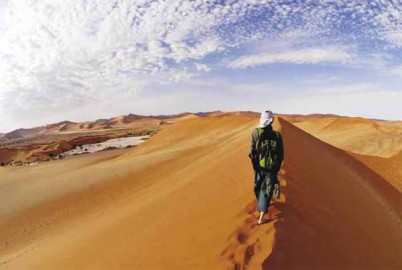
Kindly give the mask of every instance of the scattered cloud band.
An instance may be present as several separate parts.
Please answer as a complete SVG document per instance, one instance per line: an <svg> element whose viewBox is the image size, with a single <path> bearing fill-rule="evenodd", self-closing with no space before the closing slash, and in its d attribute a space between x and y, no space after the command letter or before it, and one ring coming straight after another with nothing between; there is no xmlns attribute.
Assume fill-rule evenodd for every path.
<svg viewBox="0 0 402 270"><path fill-rule="evenodd" d="M350 63L352 59L352 55L344 48L340 48L332 47L330 48L307 48L303 49L286 51L275 53L269 53L243 56L235 60L228 65L228 67L233 68L237 68L241 69L263 65L279 63L300 64L319 64L326 63L339 64L343 64Z"/></svg>

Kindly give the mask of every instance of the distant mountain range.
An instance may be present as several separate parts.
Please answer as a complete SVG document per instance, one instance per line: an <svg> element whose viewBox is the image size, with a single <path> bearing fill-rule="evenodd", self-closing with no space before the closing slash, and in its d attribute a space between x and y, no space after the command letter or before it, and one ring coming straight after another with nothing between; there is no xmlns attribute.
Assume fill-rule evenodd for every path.
<svg viewBox="0 0 402 270"><path fill-rule="evenodd" d="M107 119L98 119L94 121L80 122L64 121L56 123L44 125L44 126L29 128L23 128L17 129L8 133L0 133L0 137L8 139L15 139L40 135L78 131L87 131L121 128L134 127L138 125L143 125L149 123L153 123L167 121L185 117L198 116L205 116L223 113L220 111L214 111L212 112L202 112L194 113L188 112L171 115L152 115L148 116L133 114L123 115L114 117Z"/></svg>
<svg viewBox="0 0 402 270"><path fill-rule="evenodd" d="M140 115L134 114L122 115L106 119L98 119L94 121L79 122L65 121L32 128L23 128L17 129L8 133L0 133L0 139L9 140L40 135L55 134L55 133L87 131L102 130L121 128L130 128L150 124L154 125L167 123L171 120L173 121L178 119L195 116L200 117L215 115L236 114L240 114L252 117L258 117L261 113L250 111L227 112L217 111L213 111L209 112L200 112L194 113L188 112L170 115ZM295 114L289 115L281 114L277 114L277 116L283 116L290 117L295 121L302 121L308 118L314 117L318 118L323 117L338 117L338 115L330 114L315 114L303 115ZM370 120L382 121L383 120L371 119Z"/></svg>

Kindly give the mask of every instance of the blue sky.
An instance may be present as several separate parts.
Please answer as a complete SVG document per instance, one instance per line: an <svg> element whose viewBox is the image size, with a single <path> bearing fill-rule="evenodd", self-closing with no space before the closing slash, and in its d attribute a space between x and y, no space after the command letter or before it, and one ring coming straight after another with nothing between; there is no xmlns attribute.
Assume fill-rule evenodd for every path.
<svg viewBox="0 0 402 270"><path fill-rule="evenodd" d="M402 1L358 1L326 0L316 1L234 0L221 1L157 0L85 0L68 1L56 0L0 0L0 132L7 132L20 127L31 127L64 120L83 121L129 113L146 114L167 114L188 111L231 110L255 110L271 109L281 113L329 113L395 120L402 120L400 105L402 98Z"/></svg>

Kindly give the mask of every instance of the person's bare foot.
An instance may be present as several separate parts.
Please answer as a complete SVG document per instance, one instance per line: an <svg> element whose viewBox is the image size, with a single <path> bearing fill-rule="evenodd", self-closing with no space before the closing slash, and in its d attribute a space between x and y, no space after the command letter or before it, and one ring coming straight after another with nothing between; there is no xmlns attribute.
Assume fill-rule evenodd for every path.
<svg viewBox="0 0 402 270"><path fill-rule="evenodd" d="M258 220L257 224L260 225L266 223L270 222L269 221L268 219L262 219Z"/></svg>

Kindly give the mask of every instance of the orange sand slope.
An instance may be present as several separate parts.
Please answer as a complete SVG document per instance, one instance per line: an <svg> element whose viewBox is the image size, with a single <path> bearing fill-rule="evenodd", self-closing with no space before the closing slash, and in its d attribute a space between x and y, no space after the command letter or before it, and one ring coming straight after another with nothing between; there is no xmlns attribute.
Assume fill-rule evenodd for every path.
<svg viewBox="0 0 402 270"><path fill-rule="evenodd" d="M280 175L281 182L284 186L282 199L275 202L270 211L271 223L256 227L255 203L252 191L253 175L247 155L250 134L257 122L254 117L225 114L183 120L163 130L143 144L127 153L116 157L95 155L60 161L33 167L10 168L0 172L0 239L5 242L0 246L0 269L112 269L121 268L138 269L161 268L165 269L190 268L279 268L295 267L304 268L402 268L402 205L401 194L379 176L345 152L318 140L285 121L280 120L285 147L285 163Z"/></svg>
<svg viewBox="0 0 402 270"><path fill-rule="evenodd" d="M302 121L293 123L298 127L304 130L322 140L340 148L358 154L376 156L387 158L397 155L402 151L402 123L399 121L383 121L354 117L328 116L330 117L310 117L306 118Z"/></svg>
<svg viewBox="0 0 402 270"><path fill-rule="evenodd" d="M332 145L348 151L352 155L380 175L394 187L402 192L402 153L402 121L391 121L373 120L361 118L331 116L305 116L301 119L288 118L297 126L320 139Z"/></svg>
<svg viewBox="0 0 402 270"><path fill-rule="evenodd" d="M380 175L386 180L393 186L401 192L402 192L402 150L399 154L392 157L386 158L373 156L369 156L356 154L351 154L363 163L365 164L374 171Z"/></svg>

